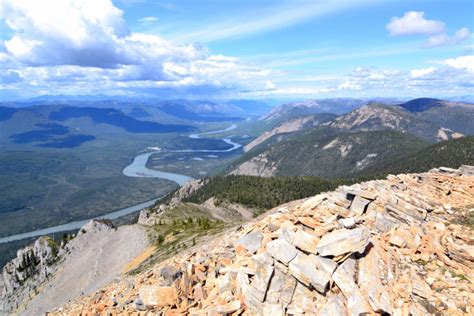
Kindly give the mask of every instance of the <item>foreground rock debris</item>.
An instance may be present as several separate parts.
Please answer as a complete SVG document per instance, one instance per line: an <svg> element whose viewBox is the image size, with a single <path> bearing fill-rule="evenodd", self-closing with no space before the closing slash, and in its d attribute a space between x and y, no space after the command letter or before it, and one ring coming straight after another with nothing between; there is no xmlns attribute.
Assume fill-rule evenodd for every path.
<svg viewBox="0 0 474 316"><path fill-rule="evenodd" d="M458 169L439 168L423 174L405 174L345 187L304 200L286 204L262 216L255 221L221 235L212 241L189 249L137 275L122 279L95 293L53 311L52 315L127 314L137 315L146 311L151 315L353 315L376 314L407 315L474 315L474 239L472 228L458 223L460 218L471 217L474 210L474 177L469 166Z"/></svg>

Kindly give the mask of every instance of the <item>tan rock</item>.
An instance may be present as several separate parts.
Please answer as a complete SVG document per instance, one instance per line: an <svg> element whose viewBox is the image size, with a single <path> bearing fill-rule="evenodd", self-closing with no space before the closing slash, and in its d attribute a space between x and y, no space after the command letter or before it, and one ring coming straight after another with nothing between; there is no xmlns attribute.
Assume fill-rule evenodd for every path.
<svg viewBox="0 0 474 316"><path fill-rule="evenodd" d="M165 286L147 285L143 285L139 290L139 297L145 306L150 307L158 307L171 306L175 304L177 300L178 296L175 286Z"/></svg>
<svg viewBox="0 0 474 316"><path fill-rule="evenodd" d="M291 244L300 249L307 252L312 253L316 253L316 246L318 245L319 239L319 238L301 229L297 229L295 232L289 231L289 240Z"/></svg>
<svg viewBox="0 0 474 316"><path fill-rule="evenodd" d="M349 316L346 307L344 303L344 298L340 295L333 295L328 298L328 300L324 306L319 310L317 315L320 316L332 316L330 315L339 316Z"/></svg>
<svg viewBox="0 0 474 316"><path fill-rule="evenodd" d="M215 312L216 312L219 314L223 314L225 315L233 313L237 311L241 308L241 303L239 300L235 300L223 305L218 306L215 308Z"/></svg>

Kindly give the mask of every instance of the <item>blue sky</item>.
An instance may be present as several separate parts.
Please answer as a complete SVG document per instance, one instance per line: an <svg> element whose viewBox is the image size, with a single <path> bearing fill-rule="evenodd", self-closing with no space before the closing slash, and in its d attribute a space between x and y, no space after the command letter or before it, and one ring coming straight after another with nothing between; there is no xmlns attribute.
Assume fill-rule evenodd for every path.
<svg viewBox="0 0 474 316"><path fill-rule="evenodd" d="M426 96L435 97L474 94L474 59L473 55L474 2L466 0L426 0L394 1L361 0L217 1L85 0L6 0L1 15L0 72L2 83L0 92L4 98L27 97L44 94L79 94L150 95L166 98L323 98L327 97Z"/></svg>

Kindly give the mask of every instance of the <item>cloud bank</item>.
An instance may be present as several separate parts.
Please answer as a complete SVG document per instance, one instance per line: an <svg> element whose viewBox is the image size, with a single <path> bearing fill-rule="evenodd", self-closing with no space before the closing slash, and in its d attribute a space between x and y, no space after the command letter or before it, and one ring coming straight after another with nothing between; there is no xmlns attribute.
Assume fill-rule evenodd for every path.
<svg viewBox="0 0 474 316"><path fill-rule="evenodd" d="M130 32L123 18L123 12L114 6L110 0L5 0L3 9L2 18L15 34L3 43L0 53L2 64L3 83L24 80L26 84L38 86L56 82L72 81L80 88L89 91L99 85L107 89L146 88L156 88L194 86L230 88L239 85L245 86L246 82L260 77L269 72L264 70L242 64L238 59L229 57L212 55L205 47L197 43L184 45L166 40L156 35ZM145 23L155 22L157 18L147 17L141 20Z"/></svg>

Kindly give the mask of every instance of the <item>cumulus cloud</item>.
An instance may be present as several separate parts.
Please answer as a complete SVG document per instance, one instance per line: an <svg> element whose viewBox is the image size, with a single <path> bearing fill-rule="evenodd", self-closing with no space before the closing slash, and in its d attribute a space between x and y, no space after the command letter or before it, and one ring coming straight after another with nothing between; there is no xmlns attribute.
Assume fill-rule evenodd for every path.
<svg viewBox="0 0 474 316"><path fill-rule="evenodd" d="M358 67L351 72L337 84L337 89L342 92L345 91L355 93L358 91L374 95L374 92L380 95L397 95L402 91L406 94L418 95L423 94L432 94L434 90L440 93L466 93L466 87L474 87L474 56L462 56L455 58L449 59L438 62L438 66L432 66L424 68L405 71L389 69L383 69Z"/></svg>
<svg viewBox="0 0 474 316"><path fill-rule="evenodd" d="M420 11L410 11L405 13L402 17L393 17L387 25L386 28L392 36L411 35L427 35L429 36L425 42L423 47L430 48L451 45L456 45L465 41L471 37L471 31L466 27L457 30L453 36L448 35L445 25L442 21L433 20L429 20L424 17L424 12Z"/></svg>
<svg viewBox="0 0 474 316"><path fill-rule="evenodd" d="M465 70L469 72L474 73L474 55L469 55L471 56L461 56L456 58L448 59L443 62L442 63L456 69Z"/></svg>
<svg viewBox="0 0 474 316"><path fill-rule="evenodd" d="M410 76L413 78L421 78L432 73L438 69L434 67L427 67L429 68L418 69L414 69L410 71Z"/></svg>
<svg viewBox="0 0 474 316"><path fill-rule="evenodd" d="M410 11L405 13L402 17L393 17L387 25L386 27L390 34L394 36L407 35L426 35L439 34L445 30L445 24L441 21L425 19L424 12L420 11Z"/></svg>
<svg viewBox="0 0 474 316"><path fill-rule="evenodd" d="M111 0L46 0L42 1L30 0L5 0L1 17L12 31L12 37L6 40L0 54L3 82L19 82L18 78L28 80L28 85L45 86L52 82L73 82L78 89L101 89L115 87L123 89L143 87L148 88L166 88L190 86L216 87L225 88L235 86L240 82L244 85L253 79L266 75L264 70L246 65L235 58L211 55L207 48L198 43L182 45L155 35L131 32L123 18L123 12L114 6ZM139 20L143 23L152 23L157 21L156 17L148 16ZM65 89L58 84L58 89Z"/></svg>
<svg viewBox="0 0 474 316"><path fill-rule="evenodd" d="M142 64L148 62L159 62L164 59L190 60L204 57L205 51L194 45L177 45L154 35L136 34L130 32L123 18L123 12L114 6L110 0L52 0L42 1L28 0L22 1L6 0L4 7L5 22L16 34L4 43L8 52L18 60L30 66L73 65L106 68L113 68L121 65Z"/></svg>

